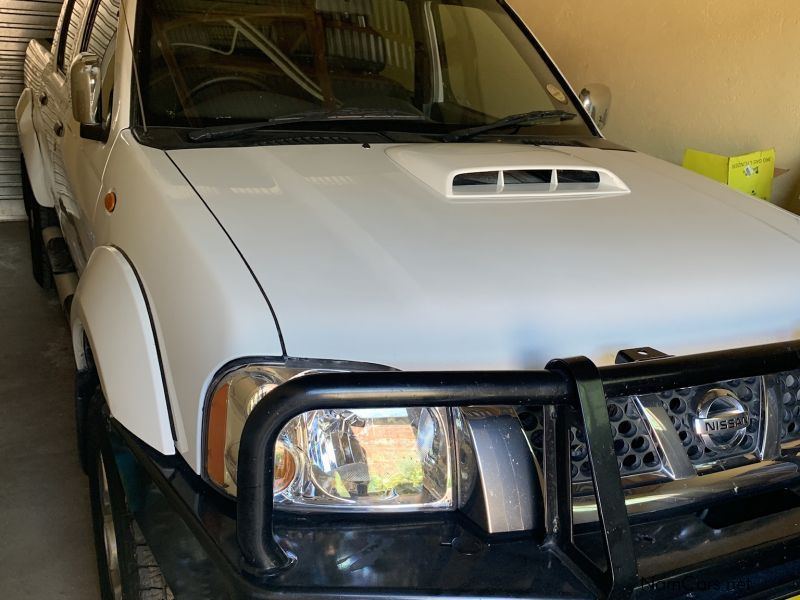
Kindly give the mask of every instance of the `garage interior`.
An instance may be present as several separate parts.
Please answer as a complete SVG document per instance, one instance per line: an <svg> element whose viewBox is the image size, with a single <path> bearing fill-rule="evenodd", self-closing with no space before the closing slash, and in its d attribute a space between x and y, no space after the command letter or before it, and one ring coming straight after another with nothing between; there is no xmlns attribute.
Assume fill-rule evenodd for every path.
<svg viewBox="0 0 800 600"><path fill-rule="evenodd" d="M0 596L7 598L54 598L89 599L99 597L86 480L76 457L73 402L74 367L69 334L60 304L53 291L42 291L30 276L27 226L22 222L8 222L0 225L0 362L3 366L0 378L0 451L4 457L0 471L3 483L0 493Z"/></svg>
<svg viewBox="0 0 800 600"><path fill-rule="evenodd" d="M800 73L795 64L800 51L800 19L795 0L777 0L767 5L724 0L651 2L611 0L602 4L588 0L561 3L516 0L512 3L577 91L594 81L608 85L614 94L605 135L610 140L680 165L687 147L729 156L775 147L776 172L771 203L800 214ZM0 467L0 497L0 597L90 600L99 597L86 482L76 455L73 410L74 365L66 321L55 291L42 291L32 279L25 214L22 203L14 108L20 93L25 48L29 39L51 37L62 3L38 0L0 0L0 366L0 448L5 459Z"/></svg>
<svg viewBox="0 0 800 600"><path fill-rule="evenodd" d="M0 452L5 458L0 469L3 484L0 493L0 529L3 541L0 545L0 597L34 599L44 598L93 599L99 597L86 479L76 458L73 402L74 370L69 332L59 300L52 290L44 291L32 280L27 226L21 201L20 152L16 129L15 108L21 92L25 51L29 39L52 37L62 2L39 0L5 0L0 3L0 365L0 395Z"/></svg>

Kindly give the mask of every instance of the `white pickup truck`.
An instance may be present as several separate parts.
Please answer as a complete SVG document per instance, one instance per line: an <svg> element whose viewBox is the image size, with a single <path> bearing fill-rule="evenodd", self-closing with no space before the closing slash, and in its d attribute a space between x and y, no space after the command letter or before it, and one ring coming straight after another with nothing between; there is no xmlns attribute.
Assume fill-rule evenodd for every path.
<svg viewBox="0 0 800 600"><path fill-rule="evenodd" d="M800 383L798 217L604 139L588 111L592 94L576 95L514 11L502 0L67 0L52 42L31 41L17 113L35 277L44 286L56 285L69 315L77 365L76 412L80 457L89 475L103 598L386 598L787 597L800 588Z"/></svg>

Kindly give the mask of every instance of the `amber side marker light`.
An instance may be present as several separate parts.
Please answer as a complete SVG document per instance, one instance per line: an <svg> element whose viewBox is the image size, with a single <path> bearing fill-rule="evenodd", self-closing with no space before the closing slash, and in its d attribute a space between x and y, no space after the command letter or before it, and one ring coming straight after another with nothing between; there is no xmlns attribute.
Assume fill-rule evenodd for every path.
<svg viewBox="0 0 800 600"><path fill-rule="evenodd" d="M218 388L212 397L208 412L205 466L208 478L220 488L232 495L236 496L236 482L238 463L238 449L240 432L232 432L231 427L235 429L236 419L230 420L229 410L232 406L230 397L232 390L231 383L225 383ZM297 476L299 467L298 458L295 451L287 446L283 441L277 441L275 449L274 472L274 493L283 492L291 485Z"/></svg>
<svg viewBox="0 0 800 600"><path fill-rule="evenodd" d="M104 204L105 208L108 213L113 213L116 207L117 202L117 198L115 192L108 192L105 196L104 200Z"/></svg>

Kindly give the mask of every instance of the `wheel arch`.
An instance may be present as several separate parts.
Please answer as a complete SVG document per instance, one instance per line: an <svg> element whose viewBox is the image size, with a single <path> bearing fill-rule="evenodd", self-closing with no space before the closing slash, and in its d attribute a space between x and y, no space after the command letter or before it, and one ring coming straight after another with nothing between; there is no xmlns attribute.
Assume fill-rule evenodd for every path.
<svg viewBox="0 0 800 600"><path fill-rule="evenodd" d="M128 257L118 248L111 246L100 246L94 250L81 277L70 311L70 316L74 355L79 374L95 369L111 415L130 432L162 454L171 455L175 453L174 434L160 353L148 302L141 283Z"/></svg>

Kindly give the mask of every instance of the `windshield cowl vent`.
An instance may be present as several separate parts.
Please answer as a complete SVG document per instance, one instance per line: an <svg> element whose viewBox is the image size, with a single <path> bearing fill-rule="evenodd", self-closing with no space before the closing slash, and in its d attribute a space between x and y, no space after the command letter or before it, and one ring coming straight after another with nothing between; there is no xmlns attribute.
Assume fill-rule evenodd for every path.
<svg viewBox="0 0 800 600"><path fill-rule="evenodd" d="M604 169L594 168L538 168L532 167L478 171L456 172L451 179L448 191L449 198L468 199L494 197L499 199L512 198L533 198L552 199L578 197L619 195L629 193L630 189L616 175Z"/></svg>
<svg viewBox="0 0 800 600"><path fill-rule="evenodd" d="M307 135L305 136L277 136L270 138L261 141L260 145L312 145L335 144L354 144L358 141L351 137L339 135Z"/></svg>

